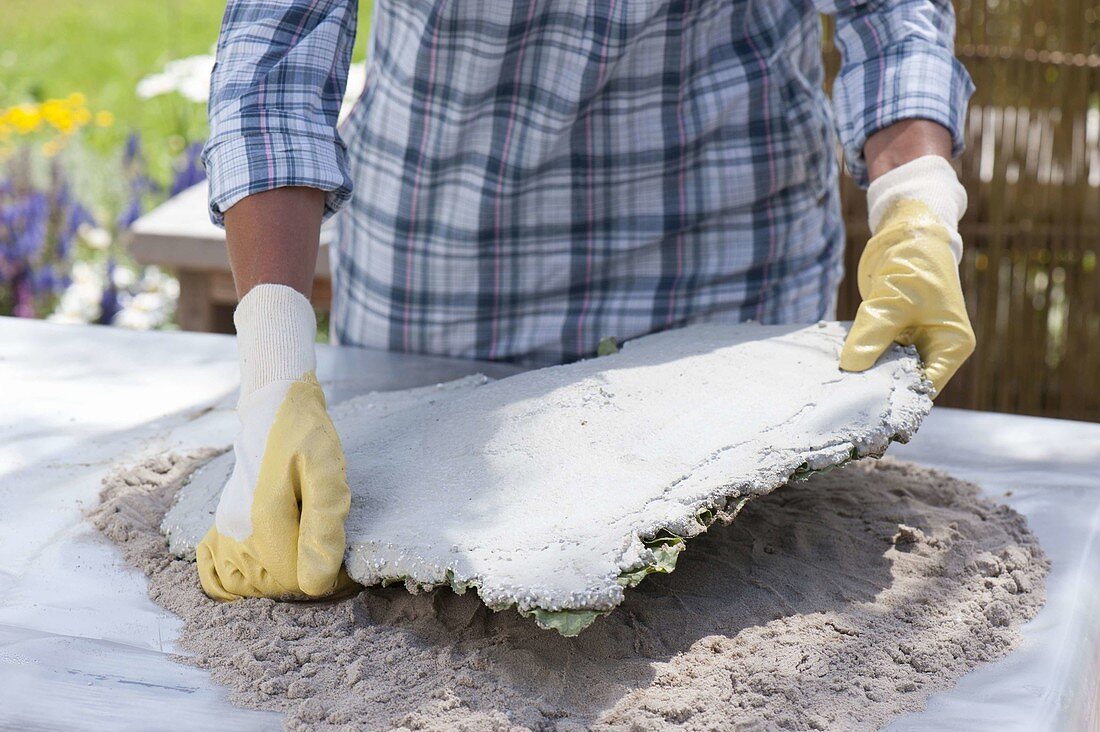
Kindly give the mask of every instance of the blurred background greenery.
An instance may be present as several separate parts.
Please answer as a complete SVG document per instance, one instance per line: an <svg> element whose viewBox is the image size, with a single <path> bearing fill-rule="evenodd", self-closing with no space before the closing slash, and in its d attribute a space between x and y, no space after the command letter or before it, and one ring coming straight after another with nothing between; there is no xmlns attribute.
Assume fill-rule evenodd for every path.
<svg viewBox="0 0 1100 732"><path fill-rule="evenodd" d="M3 36L0 47L0 108L82 94L90 111L108 111L114 123L87 136L87 144L98 153L120 152L132 131L140 134L151 175L166 182L173 163L190 142L204 140L207 132L205 103L190 100L178 94L163 94L143 100L136 91L141 80L162 70L170 61L213 52L226 2L222 0L3 0ZM356 61L364 58L370 2L361 3L360 26L355 52Z"/></svg>
<svg viewBox="0 0 1100 732"><path fill-rule="evenodd" d="M87 136L87 144L99 154L120 150L131 132L140 132L152 174L162 178L168 175L172 161L184 150L188 142L203 139L206 133L205 107L173 93L142 100L137 95L138 83L173 60L212 52L225 0L115 0L95 2L79 0L4 0L4 37L0 60L0 108L82 94L90 110L109 112L114 122Z"/></svg>
<svg viewBox="0 0 1100 732"><path fill-rule="evenodd" d="M173 328L178 282L155 267L137 267L127 254L128 227L143 213L204 177L198 156L208 131L206 116L207 81L226 0L3 0L0 42L0 315L47 317L57 321L108 323L140 328ZM364 59L371 2L361 2L355 61Z"/></svg>

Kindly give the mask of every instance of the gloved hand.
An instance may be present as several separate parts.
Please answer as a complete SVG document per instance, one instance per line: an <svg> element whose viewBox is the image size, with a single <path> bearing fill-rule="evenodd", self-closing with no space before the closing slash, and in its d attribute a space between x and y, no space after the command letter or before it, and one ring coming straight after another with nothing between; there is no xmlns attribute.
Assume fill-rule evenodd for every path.
<svg viewBox="0 0 1100 732"><path fill-rule="evenodd" d="M282 599L304 599L325 596L355 586L342 569L345 546L344 522L351 506L343 450L327 411L323 392L315 377L315 319L309 301L294 289L279 285L258 285L245 295L234 313L241 369L241 390L237 410L241 426L234 444L235 467L221 494L213 525L197 547L197 564L202 587L212 598L224 600L261 596Z"/></svg>
<svg viewBox="0 0 1100 732"><path fill-rule="evenodd" d="M864 249L858 267L858 288L863 299L841 353L840 368L850 371L864 371L872 366L892 342L915 346L924 362L926 375L939 393L975 348L975 338L965 307L958 271L963 246L956 227L966 207L966 194L947 160L930 154L900 166L874 180L867 191L872 236Z"/></svg>

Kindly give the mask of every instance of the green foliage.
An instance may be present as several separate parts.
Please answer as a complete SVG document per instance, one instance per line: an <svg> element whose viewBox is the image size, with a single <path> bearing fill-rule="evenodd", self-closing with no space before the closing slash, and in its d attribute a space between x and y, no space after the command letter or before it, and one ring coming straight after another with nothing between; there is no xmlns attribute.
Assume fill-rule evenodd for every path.
<svg viewBox="0 0 1100 732"><path fill-rule="evenodd" d="M652 555L650 562L638 569L621 574L618 579L619 584L625 587L632 587L638 584L648 575L654 573L669 573L674 570L679 553L686 547L685 539L662 530L655 538L645 542Z"/></svg>
<svg viewBox="0 0 1100 732"><path fill-rule="evenodd" d="M605 337L599 341L597 348L597 356L601 357L617 353L619 349L616 339L613 337Z"/></svg>
<svg viewBox="0 0 1100 732"><path fill-rule="evenodd" d="M605 612L590 610L570 610L552 611L536 609L525 615L532 616L540 627L550 630L556 630L564 637L572 637L577 635Z"/></svg>

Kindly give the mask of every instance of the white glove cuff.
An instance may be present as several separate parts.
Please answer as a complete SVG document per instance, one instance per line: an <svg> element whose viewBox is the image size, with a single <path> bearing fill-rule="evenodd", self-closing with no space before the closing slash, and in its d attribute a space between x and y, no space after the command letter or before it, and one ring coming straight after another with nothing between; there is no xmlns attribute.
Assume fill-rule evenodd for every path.
<svg viewBox="0 0 1100 732"><path fill-rule="evenodd" d="M262 284L254 287L242 298L234 313L241 375L240 401L261 388L278 380L296 380L316 367L315 350L316 325L314 312L309 302L301 293L290 287L272 284Z"/></svg>
<svg viewBox="0 0 1100 732"><path fill-rule="evenodd" d="M943 157L936 155L926 155L899 166L880 176L870 183L867 193L870 231L875 234L885 214L896 201L903 200L917 200L924 204L938 216L950 234L950 244L957 264L962 260L962 240L958 233L958 223L967 208L967 195L950 163Z"/></svg>

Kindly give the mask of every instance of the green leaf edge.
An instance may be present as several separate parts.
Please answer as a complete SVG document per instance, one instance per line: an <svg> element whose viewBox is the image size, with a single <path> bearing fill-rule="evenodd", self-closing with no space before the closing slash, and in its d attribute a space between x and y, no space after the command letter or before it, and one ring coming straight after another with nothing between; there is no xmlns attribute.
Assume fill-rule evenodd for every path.
<svg viewBox="0 0 1100 732"><path fill-rule="evenodd" d="M598 343L596 353L597 357L601 357L611 355L616 353L620 350L617 341L614 337L603 337Z"/></svg>
<svg viewBox="0 0 1100 732"><path fill-rule="evenodd" d="M643 542L650 551L652 559L639 568L621 573L616 581L625 589L636 586L647 576L654 573L669 573L674 570L680 553L686 549L686 538L662 528L654 537ZM603 610L595 609L578 609L548 610L540 608L517 610L521 616L533 618L540 628L556 631L564 637L575 637L597 619L614 611L614 607ZM750 500L768 494L754 494L740 497L730 495L725 509L702 507L696 514L700 534L704 532L721 516L728 522L737 515ZM817 473L824 473L863 458L879 458L883 454L871 452L861 455L857 447L851 446L848 458L836 464L812 469L805 461L789 474L787 482L805 480ZM448 586L459 595L472 587L477 590L476 584L456 581L452 571L447 569L445 582L434 587ZM385 587L407 580L406 576L382 578L380 585ZM514 605L488 606L494 611L504 610ZM893 435L887 443L900 442L899 435Z"/></svg>

